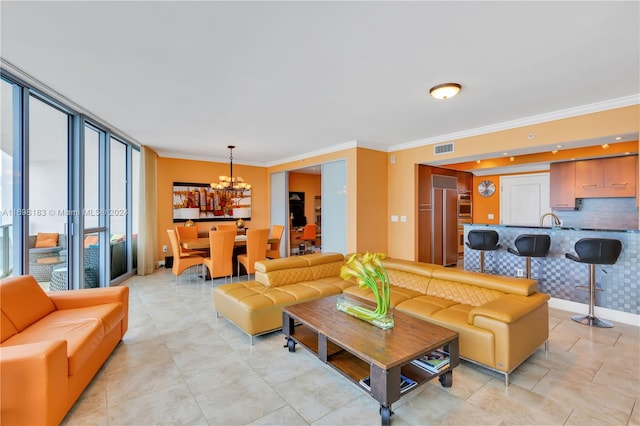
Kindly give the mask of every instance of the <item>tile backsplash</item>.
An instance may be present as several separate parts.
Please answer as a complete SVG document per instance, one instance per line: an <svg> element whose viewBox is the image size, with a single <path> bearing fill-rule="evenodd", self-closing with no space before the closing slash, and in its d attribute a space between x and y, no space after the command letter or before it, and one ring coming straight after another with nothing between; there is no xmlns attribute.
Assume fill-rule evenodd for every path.
<svg viewBox="0 0 640 426"><path fill-rule="evenodd" d="M586 198L578 200L582 204L579 210L572 211L560 210L554 210L554 213L562 220L563 226L600 229L638 229L638 211L635 198Z"/></svg>

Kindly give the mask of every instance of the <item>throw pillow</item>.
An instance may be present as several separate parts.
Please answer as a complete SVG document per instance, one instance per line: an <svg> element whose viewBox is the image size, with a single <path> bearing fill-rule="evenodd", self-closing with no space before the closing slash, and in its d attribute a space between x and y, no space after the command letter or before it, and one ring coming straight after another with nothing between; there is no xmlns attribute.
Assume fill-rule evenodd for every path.
<svg viewBox="0 0 640 426"><path fill-rule="evenodd" d="M99 237L96 235L90 235L86 237L84 241L84 248L86 248L92 245L98 244L99 240Z"/></svg>
<svg viewBox="0 0 640 426"><path fill-rule="evenodd" d="M58 243L58 239L59 233L38 233L36 239L35 248L49 248L56 247Z"/></svg>

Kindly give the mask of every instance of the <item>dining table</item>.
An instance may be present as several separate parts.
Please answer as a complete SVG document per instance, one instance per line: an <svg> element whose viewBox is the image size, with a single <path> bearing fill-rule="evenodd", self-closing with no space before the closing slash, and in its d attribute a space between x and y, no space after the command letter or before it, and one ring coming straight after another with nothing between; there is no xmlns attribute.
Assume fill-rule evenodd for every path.
<svg viewBox="0 0 640 426"><path fill-rule="evenodd" d="M181 244L183 248L195 250L210 249L210 242L209 237L200 237L198 238L182 239ZM246 242L247 238L246 235L237 235L235 238L235 247L246 247ZM267 242L270 244L279 242L277 238L269 238Z"/></svg>

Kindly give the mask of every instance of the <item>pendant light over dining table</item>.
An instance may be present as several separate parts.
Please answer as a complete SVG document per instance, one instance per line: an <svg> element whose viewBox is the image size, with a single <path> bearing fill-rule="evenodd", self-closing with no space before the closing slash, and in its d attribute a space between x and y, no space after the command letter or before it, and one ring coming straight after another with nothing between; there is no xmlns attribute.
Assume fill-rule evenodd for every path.
<svg viewBox="0 0 640 426"><path fill-rule="evenodd" d="M233 176L233 155L232 153L235 146L230 145L227 147L230 151L230 163L229 161L230 169L229 176L221 175L219 177L219 181L210 184L211 188L220 190L224 190L242 192L251 189L251 185L245 181L241 176Z"/></svg>

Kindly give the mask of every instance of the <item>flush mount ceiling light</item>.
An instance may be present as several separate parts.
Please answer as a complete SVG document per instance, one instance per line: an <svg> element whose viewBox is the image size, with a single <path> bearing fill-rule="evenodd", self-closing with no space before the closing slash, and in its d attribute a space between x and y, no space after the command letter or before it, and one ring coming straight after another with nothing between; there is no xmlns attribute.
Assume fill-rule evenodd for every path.
<svg viewBox="0 0 640 426"><path fill-rule="evenodd" d="M430 89L430 95L435 98L445 100L450 98L458 94L461 89L461 85L457 83L447 83L441 84L435 86Z"/></svg>

